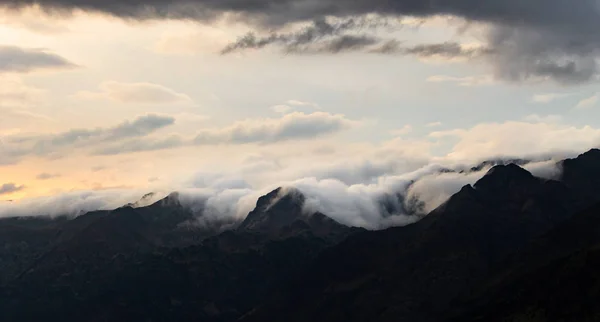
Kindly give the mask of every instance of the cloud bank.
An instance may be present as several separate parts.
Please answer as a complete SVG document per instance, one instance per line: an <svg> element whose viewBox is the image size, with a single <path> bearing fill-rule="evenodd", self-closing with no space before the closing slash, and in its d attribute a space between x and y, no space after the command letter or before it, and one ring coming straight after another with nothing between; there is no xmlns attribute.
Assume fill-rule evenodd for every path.
<svg viewBox="0 0 600 322"><path fill-rule="evenodd" d="M455 172L449 172L448 168L435 164L429 164L412 171L397 174L387 173L379 176L371 183L361 183L349 184L327 175L322 178L308 177L267 185L261 188L254 188L241 177L225 177L221 175L206 173L197 175L194 180L197 187L183 187L178 190L178 197L182 205L198 215L196 225L208 225L215 221L224 222L240 222L254 207L258 198L279 186L297 189L306 196L305 211L309 214L319 210L342 224L373 229L381 229L392 226L404 225L417 221L424 215L440 205L466 184L473 184L487 172L492 163L478 171L461 171L472 167L470 165L454 166ZM101 209L106 210L117 208L137 200L148 192L140 190L118 190L68 192L57 196L29 199L18 202L0 203L0 217L15 216L77 216L89 211ZM556 177L559 172L555 160L533 162L525 166L535 174L548 178ZM147 203L156 201L166 196L169 192L163 191L155 194ZM9 183L2 188L13 191L23 188ZM359 168L349 169L357 173Z"/></svg>

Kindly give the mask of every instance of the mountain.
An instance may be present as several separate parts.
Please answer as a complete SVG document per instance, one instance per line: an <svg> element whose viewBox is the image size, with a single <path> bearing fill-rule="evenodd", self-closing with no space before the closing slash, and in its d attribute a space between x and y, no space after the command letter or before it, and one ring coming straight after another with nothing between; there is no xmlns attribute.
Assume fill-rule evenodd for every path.
<svg viewBox="0 0 600 322"><path fill-rule="evenodd" d="M567 159L559 163L562 170L560 180L572 189L582 200L581 209L583 209L591 203L598 202L600 201L600 196L597 191L597 190L600 185L600 149L593 149L573 159Z"/></svg>
<svg viewBox="0 0 600 322"><path fill-rule="evenodd" d="M241 223L226 221L202 225L202 206L193 213L181 203L181 196L175 193L153 203L157 196L148 194L136 202L111 211L94 211L75 218L9 218L0 220L0 321L15 321L194 321L217 322L242 321L472 321L599 321L596 304L600 287L597 269L600 259L600 150L592 150L577 157L558 163L563 170L560 180L547 180L536 177L515 163L506 162L495 165L473 185L466 185L438 208L425 215L418 200L404 200L402 195L386 195L379 200L382 213L404 212L422 216L422 220L407 226L375 231L346 227L322 213L309 211L305 205L307 197L295 188L279 188L258 199L255 207Z"/></svg>
<svg viewBox="0 0 600 322"><path fill-rule="evenodd" d="M271 299L245 316L241 321L305 321L313 319L328 321L439 321L450 308L452 301L479 281L492 273L494 267L515 250L570 218L578 203L570 189L562 182L537 178L517 165L510 164L493 168L473 186L467 185L444 204L416 224L375 232L363 232L352 235L341 243L322 252L309 268L294 278L292 282L275 293Z"/></svg>
<svg viewBox="0 0 600 322"><path fill-rule="evenodd" d="M258 200L256 207L238 229L221 233L199 230L181 230L181 224L191 219L190 215L181 205L176 193L149 206L137 209L127 206L108 212L91 213L63 223L61 227L74 227L65 238L66 231L59 235L54 246L45 252L17 277L6 283L0 292L0 320L5 321L78 321L82 320L103 321L128 321L163 320L194 321L200 318L204 321L232 321L256 305L289 276L298 271L313 259L320 251L359 229L346 227L319 213L307 214L303 212L304 197L299 191L278 189ZM188 238L197 238L192 244Z"/></svg>
<svg viewBox="0 0 600 322"><path fill-rule="evenodd" d="M303 208L306 199L304 195L296 189L290 188L286 189L279 188L258 199L255 209L249 213L243 222L239 225L238 229L244 231L264 233L273 236L288 236L308 231L316 236L337 239L345 236L350 229L321 213L306 213Z"/></svg>
<svg viewBox="0 0 600 322"><path fill-rule="evenodd" d="M455 303L458 308L447 320L456 321L600 321L600 312L597 308L597 302L600 297L600 273L598 269L600 262L600 204L596 204L553 229L510 257L497 272L483 282L468 296Z"/></svg>

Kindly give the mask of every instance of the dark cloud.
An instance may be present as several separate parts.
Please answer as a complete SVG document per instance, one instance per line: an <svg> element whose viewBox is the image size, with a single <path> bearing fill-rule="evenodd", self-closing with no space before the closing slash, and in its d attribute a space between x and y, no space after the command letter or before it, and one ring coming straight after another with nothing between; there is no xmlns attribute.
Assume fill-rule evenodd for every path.
<svg viewBox="0 0 600 322"><path fill-rule="evenodd" d="M0 46L0 73L5 72L11 72L24 73L42 69L50 69L73 68L77 66L66 59L60 56L42 49L28 49L12 46Z"/></svg>
<svg viewBox="0 0 600 322"><path fill-rule="evenodd" d="M379 38L363 35L358 36L352 35L342 35L320 43L308 45L291 47L286 48L284 52L291 54L318 54L322 53L329 54L334 54L353 51L360 51L379 42Z"/></svg>
<svg viewBox="0 0 600 322"><path fill-rule="evenodd" d="M49 12L70 12L76 9L101 12L122 17L138 19L169 18L185 18L203 21L211 21L227 13L239 15L249 20L276 25L328 16L344 17L372 13L392 15L407 15L419 17L428 17L434 15L455 15L471 20L508 24L529 25L585 30L589 32L596 32L598 9L596 0L581 0L577 1L565 0L493 0L489 1L469 0L426 1L420 0L324 0L320 1L308 0L258 0L254 1L240 0L67 0L1 0L0 3L9 8L20 8L35 4L40 5Z"/></svg>
<svg viewBox="0 0 600 322"><path fill-rule="evenodd" d="M225 54L237 51L249 49L260 49L272 45L278 45L283 47L285 52L295 53L299 53L320 51L336 53L342 51L346 48L350 48L358 46L362 48L378 41L373 37L350 35L343 34L348 31L371 30L393 25L389 20L381 18L361 18L355 17L333 22L328 21L324 19L316 19L308 26L296 32L282 33L272 33L268 36L260 37L251 32L245 35L233 43L225 47L220 53ZM313 46L316 44L324 40L329 44L319 49Z"/></svg>
<svg viewBox="0 0 600 322"><path fill-rule="evenodd" d="M113 127L89 129L74 129L59 133L51 134L33 135L25 136L21 135L5 136L0 141L0 154L2 163L14 163L19 161L23 157L31 155L51 158L60 157L74 149L84 149L96 146L101 146L134 138L144 137L153 133L160 129L174 124L175 120L174 117L150 114L138 118L132 121L127 121Z"/></svg>
<svg viewBox="0 0 600 322"><path fill-rule="evenodd" d="M328 17L347 19L368 14L378 14L390 17L409 16L419 18L426 18L438 15L448 15L458 17L470 22L480 22L490 26L488 34L484 37L485 47L493 53L485 61L492 66L497 77L505 80L520 81L531 79L553 79L564 84L575 84L595 79L598 73L596 59L600 53L600 8L597 0L443 0L435 1L413 0L254 0L121 0L0 0L1 5L18 8L37 3L50 12L70 12L76 9L101 12L121 17L138 19L175 18L209 22L226 16L255 25L262 30L278 30L286 24L303 21L318 21ZM287 47L290 40L279 34L275 33L268 37L248 36L229 49L261 48L274 42ZM390 52L390 47L383 46L379 52ZM343 34L330 34L339 37ZM316 41L313 39L303 45Z"/></svg>
<svg viewBox="0 0 600 322"><path fill-rule="evenodd" d="M47 180L60 177L61 175L57 173L41 173L36 176L36 179L41 180Z"/></svg>
<svg viewBox="0 0 600 322"><path fill-rule="evenodd" d="M433 44L424 44L402 49L405 54L415 55L421 57L429 57L440 56L446 58L452 58L463 57L470 58L474 57L479 56L487 51L487 50L479 48L465 48L458 43L454 42L443 42L445 43Z"/></svg>
<svg viewBox="0 0 600 322"><path fill-rule="evenodd" d="M4 195L14 193L20 191L21 191L26 188L25 187L24 185L17 185L14 183L7 183L0 186L0 195Z"/></svg>

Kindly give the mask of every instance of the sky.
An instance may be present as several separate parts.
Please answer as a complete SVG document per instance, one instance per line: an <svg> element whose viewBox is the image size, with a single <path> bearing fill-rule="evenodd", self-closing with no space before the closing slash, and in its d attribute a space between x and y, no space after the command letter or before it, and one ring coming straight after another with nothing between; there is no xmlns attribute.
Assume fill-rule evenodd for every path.
<svg viewBox="0 0 600 322"><path fill-rule="evenodd" d="M405 178L438 165L472 164L493 157L571 156L600 145L600 107L598 85L600 6L599 0L501 1L450 0L437 3L411 0L374 1L358 0L213 1L205 0L130 0L126 1L58 0L24 1L0 0L0 200L44 204L50 200L93 200L86 208L114 206L150 191L200 190L234 204L244 195L250 205L259 193L286 183L312 192L332 185L346 192L381 186L391 178ZM434 191L434 183L424 190Z"/></svg>

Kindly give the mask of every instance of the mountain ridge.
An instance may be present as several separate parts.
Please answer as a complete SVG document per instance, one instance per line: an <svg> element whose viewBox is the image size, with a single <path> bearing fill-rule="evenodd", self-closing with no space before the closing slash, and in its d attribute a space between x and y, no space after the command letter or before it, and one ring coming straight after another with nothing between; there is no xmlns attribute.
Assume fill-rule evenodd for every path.
<svg viewBox="0 0 600 322"><path fill-rule="evenodd" d="M0 220L0 240L6 244L0 251L0 319L4 321L198 321L218 322L241 321L304 321L312 319L327 321L440 321L458 316L466 321L496 310L503 307L501 292L520 288L542 299L535 283L513 284L531 276L526 271L512 278L501 279L504 268L517 269L519 261L542 265L532 269L546 277L556 273L556 258L572 263L580 258L573 249L583 248L594 259L595 233L600 228L593 202L600 196L600 151L591 150L576 158L560 162L565 172L558 180L541 179L515 164L493 166L476 184L465 186L420 221L406 226L375 231L346 227L320 212L310 213L305 206L306 196L296 188L278 188L259 198L254 208L236 228L224 232L208 227L189 225L203 213L193 213L181 204L180 195L174 193L145 207L135 207L131 204L109 211L96 211L71 219L43 220L35 217L24 221L15 218ZM508 317L518 313L522 308L512 304L502 313ZM565 281L576 275L573 271L557 276ZM555 246L535 247L535 243L564 246L562 251ZM482 302L472 300L471 294L482 294ZM582 232L582 239L573 239L573 230ZM587 216L580 217L580 210L590 208ZM500 279L501 285L489 284L492 279ZM481 287L488 284L495 287L481 291ZM457 302L461 310L452 310ZM552 243L542 241L551 236ZM549 295L557 290L547 288Z"/></svg>

